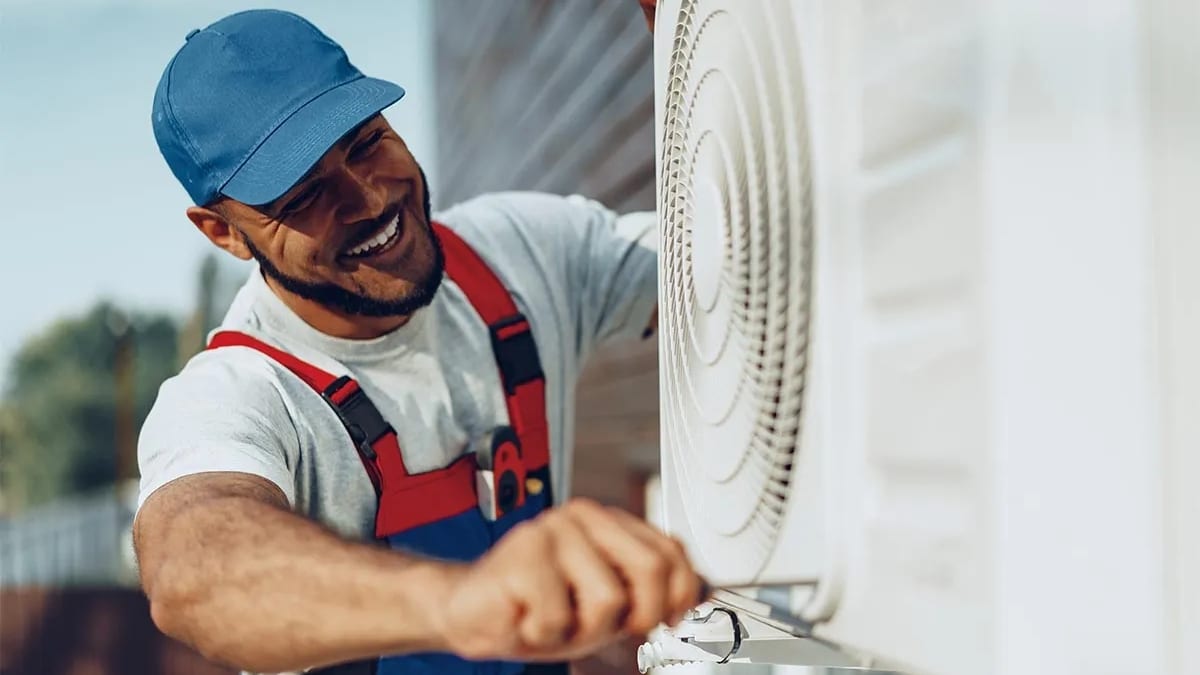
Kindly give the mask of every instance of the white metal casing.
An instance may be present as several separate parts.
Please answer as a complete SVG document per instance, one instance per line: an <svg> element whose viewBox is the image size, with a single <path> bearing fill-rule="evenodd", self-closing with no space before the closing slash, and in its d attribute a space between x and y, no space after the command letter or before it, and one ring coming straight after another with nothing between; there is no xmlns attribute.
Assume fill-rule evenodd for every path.
<svg viewBox="0 0 1200 675"><path fill-rule="evenodd" d="M816 623L815 634L923 674L1187 673L1198 657L1185 638L1200 609L1194 578L1181 571L1181 561L1197 560L1196 520L1174 468L1195 468L1200 430L1177 419L1196 390L1174 369L1197 361L1180 337L1200 334L1200 314L1178 285L1187 272L1178 246L1200 255L1183 215L1200 205L1176 176L1197 163L1166 158L1161 123L1179 106L1197 110L1196 98L1154 89L1143 60L1170 68L1170 45L1143 31L1141 21L1173 18L1163 2L908 1L659 0L656 56L660 218L671 219L663 193L682 182L699 215L692 231L664 227L663 250L683 230L695 251L694 295L711 298L722 291L704 270L729 264L729 237L710 234L738 224L702 221L747 184L703 172L743 160L697 160L698 173L679 177L662 159L667 148L665 92L673 86L695 100L698 131L683 142L691 154L704 129L720 134L767 133L771 123L721 125L753 115L781 120L770 73L785 73L802 87L813 209L811 311L800 437L785 512L769 554L749 550L731 526L747 521L748 506L723 500L722 482L737 474L720 454L741 448L709 443L704 426L672 419L686 376L701 398L720 399L720 382L697 372L664 374L663 507L667 527L688 542L701 567L718 583L794 583L793 611ZM671 329L671 302L680 299L666 255L660 268L664 371L688 348ZM682 39L707 52L697 73L671 72ZM714 96L723 76L740 98ZM789 35L798 47L796 63L787 61Z"/></svg>

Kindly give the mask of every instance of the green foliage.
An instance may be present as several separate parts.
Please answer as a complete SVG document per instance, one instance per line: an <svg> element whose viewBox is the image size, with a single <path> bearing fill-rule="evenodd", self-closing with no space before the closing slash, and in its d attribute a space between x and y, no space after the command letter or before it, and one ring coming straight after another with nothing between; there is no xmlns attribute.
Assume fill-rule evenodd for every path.
<svg viewBox="0 0 1200 675"><path fill-rule="evenodd" d="M174 320L162 314L135 314L127 318L109 303L101 303L80 317L61 320L27 342L9 365L9 382L0 404L0 459L4 464L4 489L7 506L29 506L110 483L118 476L118 439L125 438L124 472L133 472L132 443L157 394L160 384L176 372L178 328ZM118 372L122 343L131 365L123 400ZM117 414L120 400L130 401L128 417L132 423L123 437L119 431Z"/></svg>

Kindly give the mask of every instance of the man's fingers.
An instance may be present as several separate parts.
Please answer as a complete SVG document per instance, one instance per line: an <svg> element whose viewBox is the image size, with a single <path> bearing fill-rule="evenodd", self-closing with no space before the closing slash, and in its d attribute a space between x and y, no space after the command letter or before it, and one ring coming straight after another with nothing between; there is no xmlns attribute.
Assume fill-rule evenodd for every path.
<svg viewBox="0 0 1200 675"><path fill-rule="evenodd" d="M499 576L495 581L508 587L523 611L515 626L523 647L529 650L543 650L561 646L568 638L573 629L574 612L571 599L571 591L554 555L555 543L546 528L521 525L510 532L506 544L524 554L510 557L506 560L512 562L503 569L492 570Z"/></svg>
<svg viewBox="0 0 1200 675"><path fill-rule="evenodd" d="M467 631L454 640L455 650L471 658L512 658L539 661L558 655L582 656L616 637L619 631L643 635L660 623L678 620L683 611L699 603L701 584L680 544L634 516L585 500L575 500L514 528L463 579L447 608L451 619L446 632Z"/></svg>
<svg viewBox="0 0 1200 675"><path fill-rule="evenodd" d="M679 541L665 534L647 522L629 513L614 509L613 516L621 521L644 541L647 545L655 548L672 563L669 575L668 603L670 618L668 622L673 624L679 622L685 612L702 602L702 582L694 570L685 549Z"/></svg>
<svg viewBox="0 0 1200 675"><path fill-rule="evenodd" d="M643 11L645 19L651 31L655 30L654 29L655 10L656 0L639 0L639 3Z"/></svg>
<svg viewBox="0 0 1200 675"><path fill-rule="evenodd" d="M575 632L571 638L573 643L588 645L610 639L617 633L629 605L626 589L622 581L586 534L584 528L567 514L553 511L545 517L553 518L557 558L571 588L575 602Z"/></svg>
<svg viewBox="0 0 1200 675"><path fill-rule="evenodd" d="M672 564L657 547L650 545L623 522L615 517L612 510L590 501L576 500L565 507L570 515L583 527L588 536L628 586L630 605L624 628L634 634L646 633L659 623L669 618L668 593Z"/></svg>

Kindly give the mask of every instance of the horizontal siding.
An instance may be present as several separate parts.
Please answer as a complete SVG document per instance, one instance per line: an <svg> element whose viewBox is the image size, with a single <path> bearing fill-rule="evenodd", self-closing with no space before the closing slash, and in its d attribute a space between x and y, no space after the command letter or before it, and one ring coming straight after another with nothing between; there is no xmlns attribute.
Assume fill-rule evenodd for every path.
<svg viewBox="0 0 1200 675"><path fill-rule="evenodd" d="M524 188L562 194L581 193L622 212L654 208L652 40L635 2L624 0L510 0L482 3L472 0L439 0L435 6L440 195L433 195L440 208L488 191Z"/></svg>
<svg viewBox="0 0 1200 675"><path fill-rule="evenodd" d="M437 0L435 7L438 120L438 207L444 207L491 190L525 189L588 196L620 212L654 209L654 169L652 40L637 2L630 0ZM575 493L641 512L644 477L658 466L657 353L653 339L633 347L603 349L586 369L578 390L573 486ZM634 657L638 640L630 640L575 666L576 674L636 673Z"/></svg>

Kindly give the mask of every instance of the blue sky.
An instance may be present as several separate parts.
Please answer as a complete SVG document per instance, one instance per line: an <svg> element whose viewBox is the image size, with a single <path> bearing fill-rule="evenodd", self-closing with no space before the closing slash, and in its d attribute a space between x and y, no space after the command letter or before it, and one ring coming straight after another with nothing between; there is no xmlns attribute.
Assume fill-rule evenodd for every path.
<svg viewBox="0 0 1200 675"><path fill-rule="evenodd" d="M436 190L431 18L431 0L279 0L275 2L158 0L0 0L0 226L5 234L0 259L4 312L0 327L0 364L6 365L23 340L62 316L80 312L103 297L127 307L164 310L180 315L190 309L198 260L211 247L182 215L189 202L158 153L150 127L150 104L159 75L190 29L203 26L233 11L266 6L292 10L305 16L345 47L352 61L367 74L395 81L407 89L407 96L386 113L426 169Z"/></svg>

